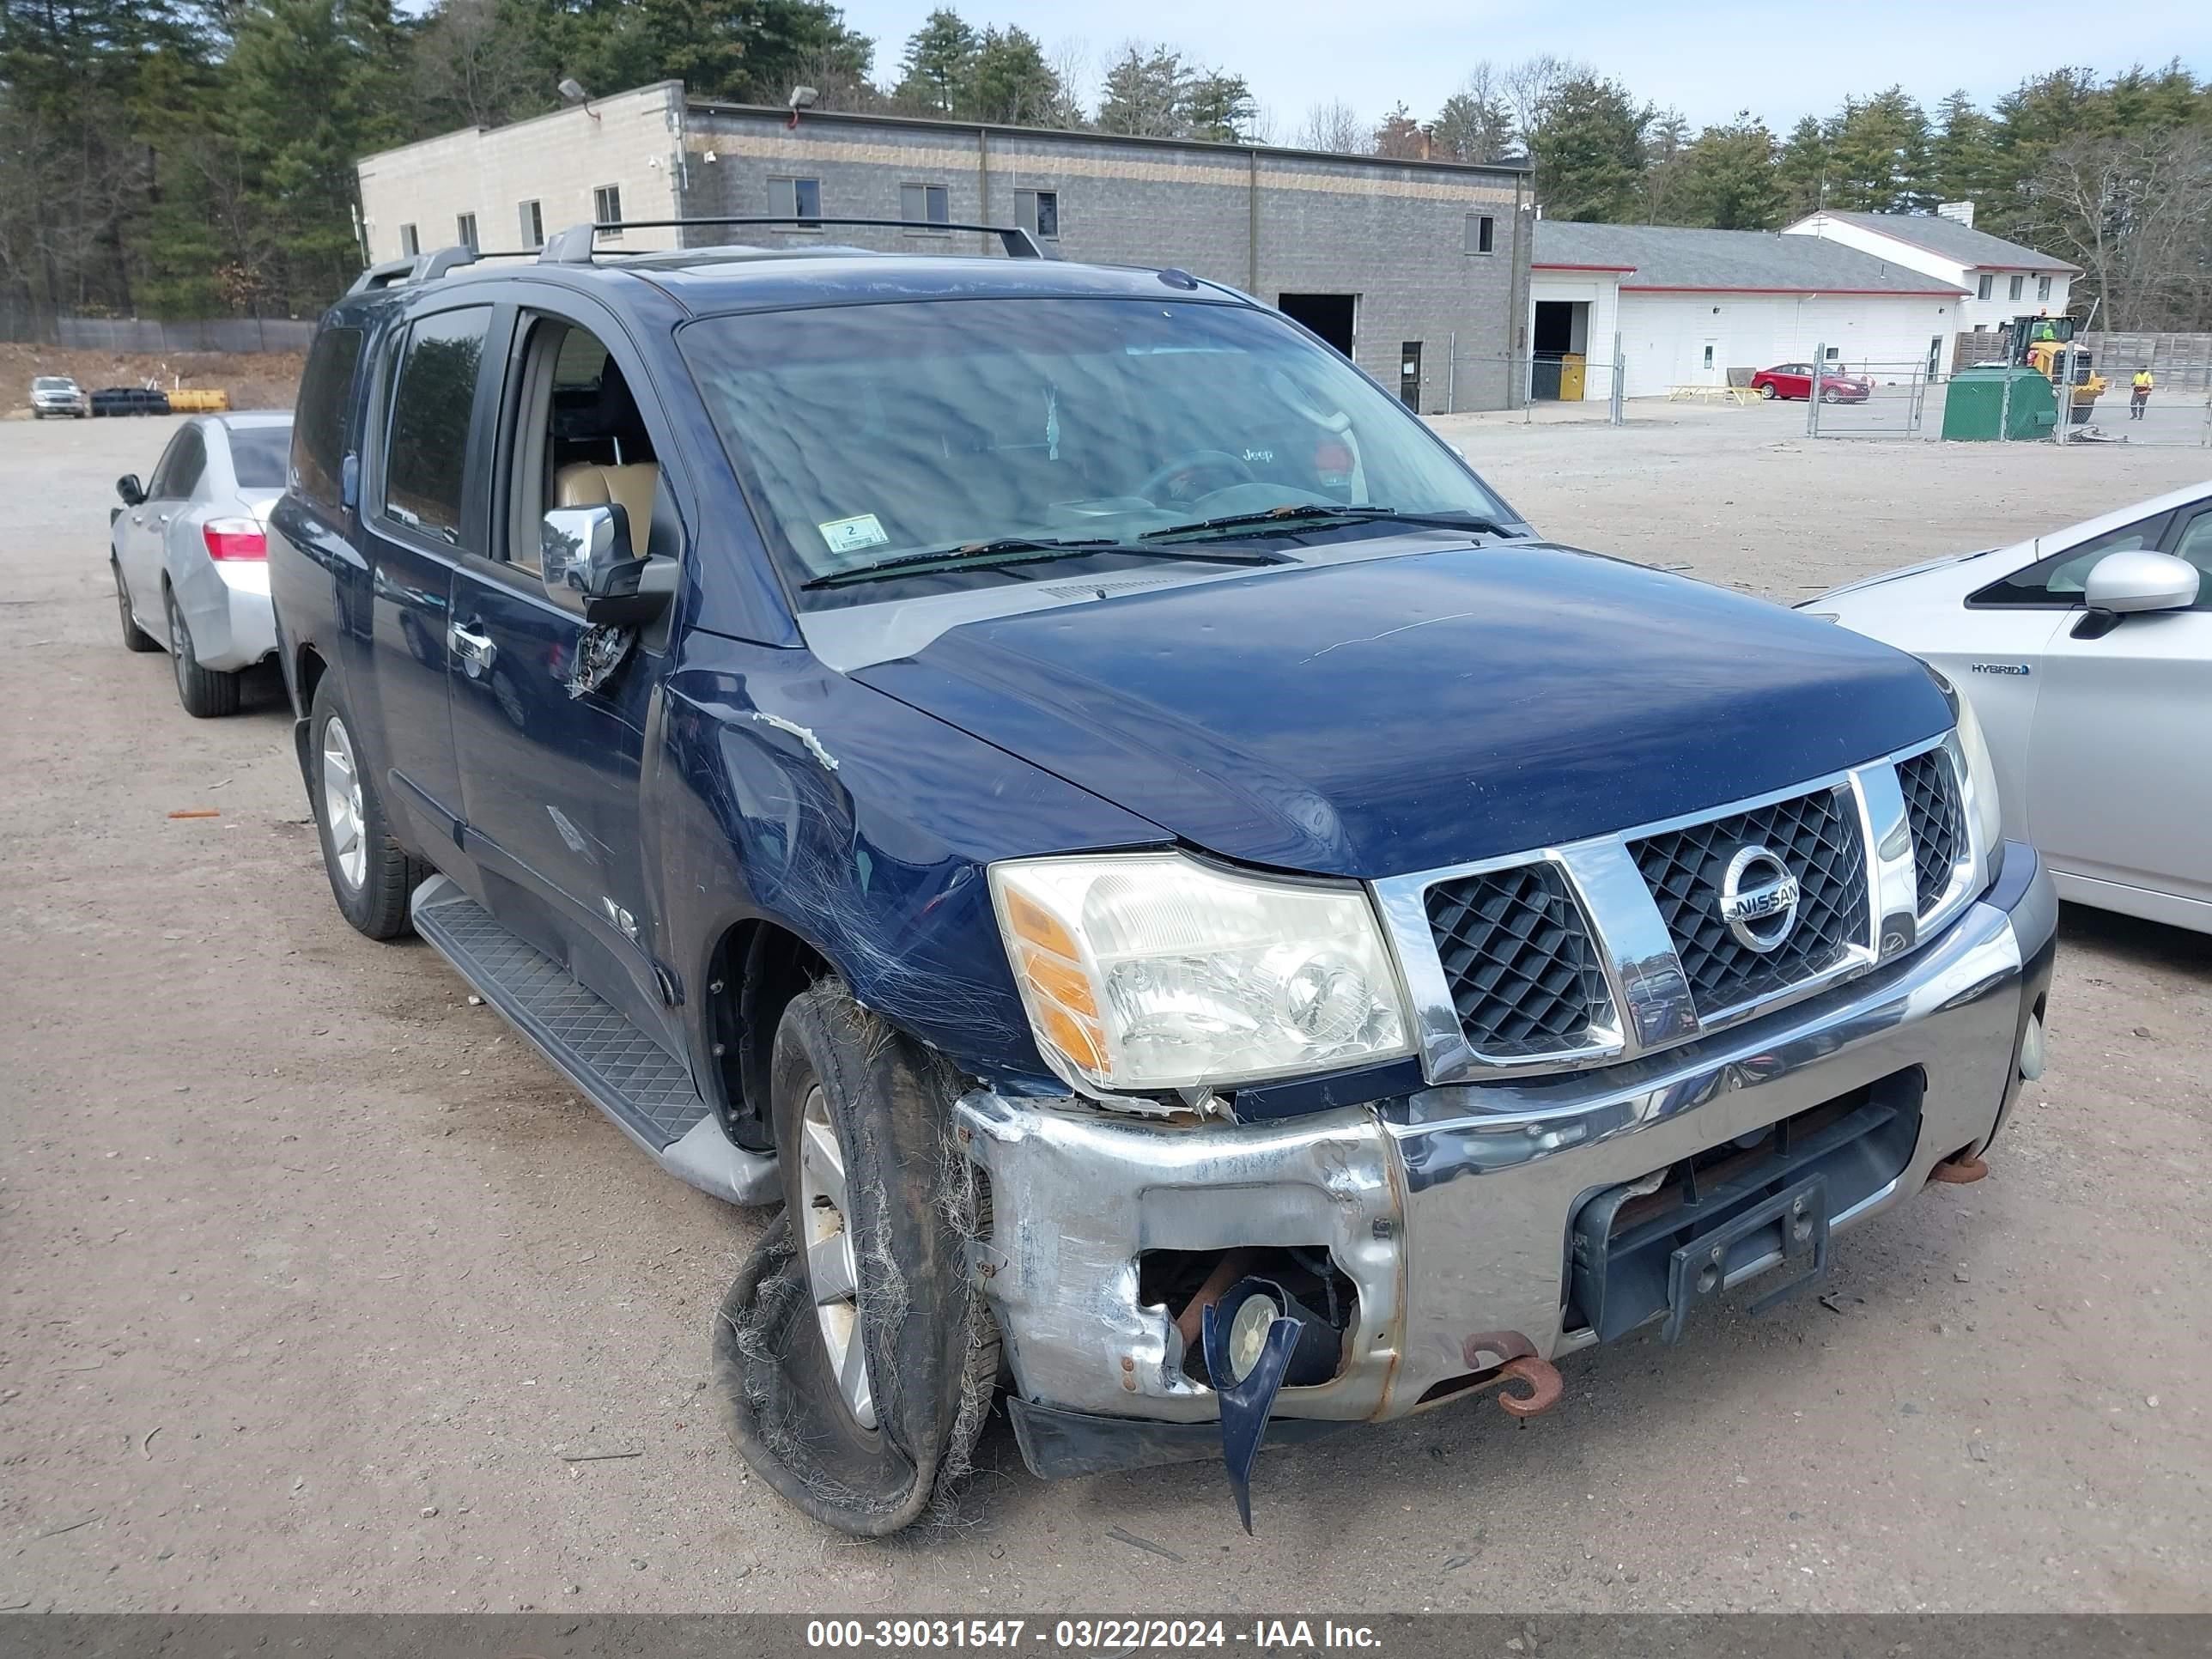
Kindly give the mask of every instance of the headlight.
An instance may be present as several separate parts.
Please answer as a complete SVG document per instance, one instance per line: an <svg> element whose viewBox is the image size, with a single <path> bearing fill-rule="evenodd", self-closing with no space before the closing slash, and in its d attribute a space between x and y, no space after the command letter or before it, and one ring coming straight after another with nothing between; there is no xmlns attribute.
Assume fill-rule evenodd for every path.
<svg viewBox="0 0 2212 1659"><path fill-rule="evenodd" d="M1070 1085L1091 1092L1129 1092L1245 1082L1343 1066L1412 1053L1411 1031L1395 966L1364 890L1227 872L1176 854L1140 854L1016 861L992 866L991 890L1011 964L1044 1058Z"/></svg>
<svg viewBox="0 0 2212 1659"><path fill-rule="evenodd" d="M1975 830L1984 870L1992 870L2001 852L2002 836L2001 802L1994 764L1981 725L1971 702L1942 672L1923 664L1954 714L1961 752L1966 763L1966 805Z"/></svg>

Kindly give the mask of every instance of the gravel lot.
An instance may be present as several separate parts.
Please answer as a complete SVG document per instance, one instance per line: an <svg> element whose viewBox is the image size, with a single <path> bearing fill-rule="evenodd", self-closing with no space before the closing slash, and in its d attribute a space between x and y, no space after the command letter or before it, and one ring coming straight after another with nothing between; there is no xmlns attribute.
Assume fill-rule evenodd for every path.
<svg viewBox="0 0 2212 1659"><path fill-rule="evenodd" d="M812 1609L857 1613L1236 1609L2174 1609L2212 1607L2211 1327L2205 1283L2212 939L2070 911L2051 1005L2052 1055L1978 1187L1935 1189L1840 1243L1829 1305L1806 1297L1766 1319L1723 1316L1673 1351L1646 1337L1572 1360L1562 1407L1524 1425L1480 1401L1264 1461L1249 1540L1212 1467L1040 1486L996 1422L957 1524L876 1547L826 1537L746 1477L701 1396L709 1315L757 1223L660 1176L421 945L376 946L348 930L329 901L274 682L233 720L194 723L179 710L164 659L121 650L101 544L111 478L150 469L169 422L0 428L0 757L6 881L0 924L0 1607L82 1609ZM2204 451L1805 442L1800 410L1638 410L1624 430L1465 416L1440 422L1521 509L1553 535L1789 600L1855 574L2053 526L2212 473Z"/></svg>

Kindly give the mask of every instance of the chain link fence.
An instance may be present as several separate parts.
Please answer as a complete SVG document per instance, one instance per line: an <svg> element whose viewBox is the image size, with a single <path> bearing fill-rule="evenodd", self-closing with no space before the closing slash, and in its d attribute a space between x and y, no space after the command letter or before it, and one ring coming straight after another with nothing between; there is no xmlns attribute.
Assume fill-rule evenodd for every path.
<svg viewBox="0 0 2212 1659"><path fill-rule="evenodd" d="M1443 395L1440 406L1430 411L1449 414L1509 410L1527 422L1564 421L1623 424L1626 419L1625 368L1616 346L1611 360L1583 354L1549 353L1498 355L1476 353L1453 347L1446 356Z"/></svg>
<svg viewBox="0 0 2212 1659"><path fill-rule="evenodd" d="M1808 380L1807 434L1813 438L1915 438L1927 430L1930 385L1925 360L1847 362L1826 360L1825 346L1814 353L1814 362L1826 365L1820 371L1817 393Z"/></svg>

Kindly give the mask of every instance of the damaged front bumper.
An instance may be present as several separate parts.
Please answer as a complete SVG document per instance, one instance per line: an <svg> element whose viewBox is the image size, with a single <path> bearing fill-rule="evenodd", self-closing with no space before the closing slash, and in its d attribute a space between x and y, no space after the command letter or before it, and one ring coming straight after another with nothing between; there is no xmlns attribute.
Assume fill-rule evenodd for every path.
<svg viewBox="0 0 2212 1659"><path fill-rule="evenodd" d="M1883 1127L1828 1159L1826 1225L1841 1232L1922 1188L1939 1164L1987 1146L2015 1097L2021 1040L2047 993L2057 918L2055 892L2032 848L2013 843L1990 891L1913 957L1805 1003L1705 1040L1612 1067L1532 1079L1441 1087L1293 1119L1250 1124L1157 1122L979 1091L957 1104L962 1139L990 1180L994 1226L975 1247L974 1268L999 1321L1015 1379L1010 1409L1030 1468L1048 1478L1214 1455L1219 1413L1214 1391L1189 1373L1174 1309L1139 1298L1139 1260L1148 1252L1322 1248L1354 1289L1337 1375L1318 1385L1281 1390L1269 1438L1298 1440L1354 1423L1401 1417L1488 1379L1516 1355L1549 1360L1660 1316L1624 1287L1595 1284L1607 1246L1576 1236L1668 1171L1784 1124L1875 1120ZM1765 1271L1783 1258L1784 1250L1729 1256L1719 1289Z"/></svg>

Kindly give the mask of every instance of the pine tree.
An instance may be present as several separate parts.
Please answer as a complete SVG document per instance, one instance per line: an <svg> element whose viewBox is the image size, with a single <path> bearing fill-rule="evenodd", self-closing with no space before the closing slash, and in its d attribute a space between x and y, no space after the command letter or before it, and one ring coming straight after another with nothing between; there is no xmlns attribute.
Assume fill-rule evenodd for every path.
<svg viewBox="0 0 2212 1659"><path fill-rule="evenodd" d="M1833 173L1827 205L1835 209L1890 212L1923 211L1931 208L1935 198L1928 185L1929 139L1927 121L1918 105L1895 85L1866 100L1847 100L1830 139Z"/></svg>
<svg viewBox="0 0 2212 1659"><path fill-rule="evenodd" d="M1643 135L1650 112L1636 107L1623 87L1581 71L1566 80L1544 101L1531 137L1535 164L1537 197L1547 216L1562 219L1625 223L1639 216L1638 188L1644 160Z"/></svg>
<svg viewBox="0 0 2212 1659"><path fill-rule="evenodd" d="M1435 155L1443 158L1473 161L1491 161L1510 154L1513 148L1513 125L1510 109L1502 98L1467 90L1451 95L1442 106L1431 130Z"/></svg>
<svg viewBox="0 0 2212 1659"><path fill-rule="evenodd" d="M1184 106L1188 137L1220 143L1245 143L1258 113L1254 96L1245 77L1217 70L1201 72L1188 87Z"/></svg>
<svg viewBox="0 0 2212 1659"><path fill-rule="evenodd" d="M1810 114L1796 122L1778 153L1775 176L1781 192L1783 218L1791 222L1832 204L1827 200L1833 168L1829 127Z"/></svg>
<svg viewBox="0 0 2212 1659"><path fill-rule="evenodd" d="M981 36L970 64L960 113L966 118L1012 125L1037 125L1048 123L1064 100L1064 92L1037 40L1016 25L1005 29L989 28Z"/></svg>
<svg viewBox="0 0 2212 1659"><path fill-rule="evenodd" d="M1104 77L1097 125L1101 131L1133 136L1181 137L1189 134L1189 97L1197 76L1176 51L1163 45L1147 46L1133 40L1109 65Z"/></svg>
<svg viewBox="0 0 2212 1659"><path fill-rule="evenodd" d="M1778 172L1778 145L1771 131L1747 110L1727 126L1707 126L1685 152L1676 222L1729 230L1767 230L1779 228L1785 193Z"/></svg>
<svg viewBox="0 0 2212 1659"><path fill-rule="evenodd" d="M908 39L902 60L902 77L894 94L902 104L927 114L950 117L963 112L969 98L982 40L954 10L941 8L930 13L921 27Z"/></svg>

